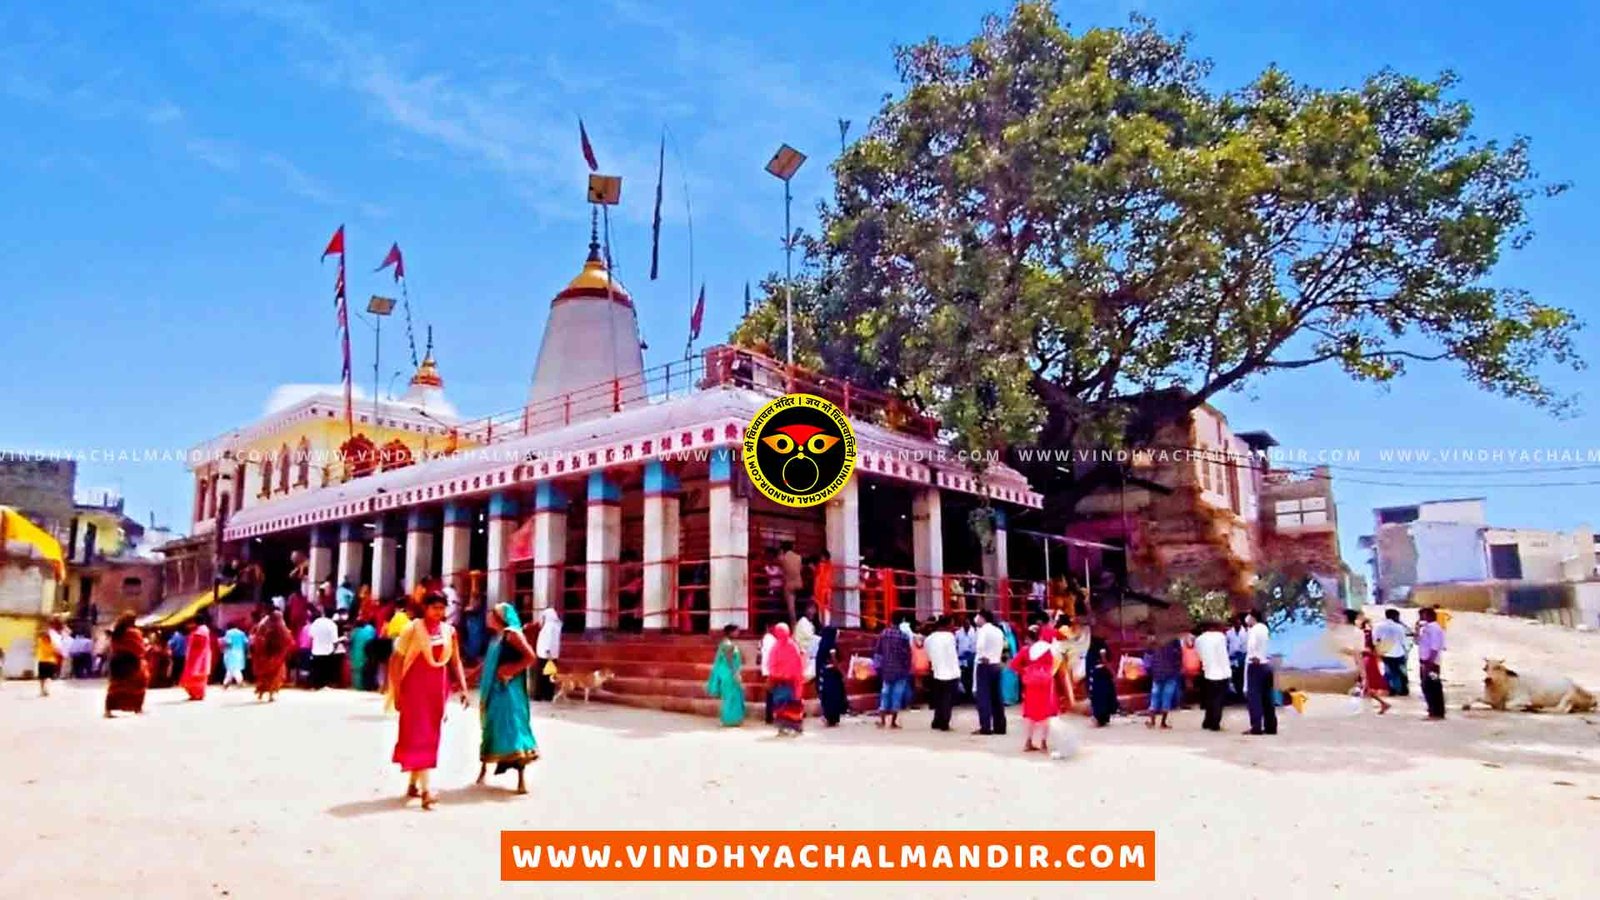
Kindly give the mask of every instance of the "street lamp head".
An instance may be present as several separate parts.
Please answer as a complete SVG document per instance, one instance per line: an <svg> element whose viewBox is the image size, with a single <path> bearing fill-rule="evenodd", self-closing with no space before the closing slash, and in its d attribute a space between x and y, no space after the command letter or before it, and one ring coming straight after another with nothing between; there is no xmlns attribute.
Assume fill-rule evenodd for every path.
<svg viewBox="0 0 1600 900"><path fill-rule="evenodd" d="M592 204L611 206L619 204L622 185L622 177L599 174L590 174L588 180L587 200Z"/></svg>
<svg viewBox="0 0 1600 900"><path fill-rule="evenodd" d="M804 154L785 143L781 145L766 166L766 170L775 177L786 182L790 181L807 159Z"/></svg>
<svg viewBox="0 0 1600 900"><path fill-rule="evenodd" d="M366 310L369 314L381 316L387 316L391 314L396 302L393 298L385 297L374 294L369 300Z"/></svg>

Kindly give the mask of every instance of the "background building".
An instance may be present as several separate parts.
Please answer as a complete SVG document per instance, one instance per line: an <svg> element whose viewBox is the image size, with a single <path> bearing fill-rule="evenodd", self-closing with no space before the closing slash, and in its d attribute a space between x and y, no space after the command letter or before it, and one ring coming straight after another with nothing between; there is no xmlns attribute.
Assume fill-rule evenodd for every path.
<svg viewBox="0 0 1600 900"><path fill-rule="evenodd" d="M1376 602L1486 609L1525 615L1557 614L1566 619L1600 623L1600 582L1597 578L1595 535L1587 525L1567 532L1494 526L1488 523L1485 498L1458 498L1374 509L1375 532L1360 539L1367 551Z"/></svg>

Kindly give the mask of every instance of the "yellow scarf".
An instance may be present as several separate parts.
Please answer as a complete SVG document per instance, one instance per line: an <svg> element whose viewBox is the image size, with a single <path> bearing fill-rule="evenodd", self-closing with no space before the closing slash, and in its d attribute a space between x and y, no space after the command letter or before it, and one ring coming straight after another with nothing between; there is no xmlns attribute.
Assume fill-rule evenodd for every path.
<svg viewBox="0 0 1600 900"><path fill-rule="evenodd" d="M385 710L394 710L396 706L395 700L399 686L413 663L420 659L434 668L443 668L453 660L456 644L453 628L446 622L439 622L440 636L444 642L445 649L442 658L436 659L431 649L432 638L423 619L416 619L411 622L395 642L393 653L398 662L398 669L389 680L385 690Z"/></svg>

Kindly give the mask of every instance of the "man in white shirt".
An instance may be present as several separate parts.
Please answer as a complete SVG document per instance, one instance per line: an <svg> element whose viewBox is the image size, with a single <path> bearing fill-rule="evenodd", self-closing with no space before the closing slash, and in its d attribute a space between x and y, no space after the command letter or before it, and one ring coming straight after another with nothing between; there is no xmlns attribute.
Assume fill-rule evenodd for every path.
<svg viewBox="0 0 1600 900"><path fill-rule="evenodd" d="M550 702L554 695L554 682L550 675L545 673L546 666L559 658L563 625L561 616L553 607L547 606L540 612L538 633L535 644L535 684L533 700L541 702Z"/></svg>
<svg viewBox="0 0 1600 900"><path fill-rule="evenodd" d="M1200 686L1204 710L1202 729L1221 732L1223 703L1228 691L1232 675L1232 667L1227 645L1228 641L1220 622L1211 622L1205 624L1205 631L1195 639L1195 648L1200 660L1202 669Z"/></svg>
<svg viewBox="0 0 1600 900"><path fill-rule="evenodd" d="M1002 663L1005 647L1004 633L993 623L990 612L981 610L974 614L974 623L978 626L975 636L975 690L980 726L976 734L989 735L1004 735L1006 730L1004 707L1000 690Z"/></svg>
<svg viewBox="0 0 1600 900"><path fill-rule="evenodd" d="M309 633L311 644L311 667L313 688L320 689L335 683L337 676L334 666L335 658L334 654L339 635L337 626L324 610L319 610L318 617L309 625Z"/></svg>
<svg viewBox="0 0 1600 900"><path fill-rule="evenodd" d="M1277 731L1276 708L1274 702L1274 675L1270 653L1270 633L1258 612L1253 611L1245 616L1248 627L1246 649L1246 697L1250 720L1250 728L1247 733L1253 735L1275 735Z"/></svg>
<svg viewBox="0 0 1600 900"><path fill-rule="evenodd" d="M1386 611L1386 618L1373 629L1373 637L1384 667L1385 680L1391 696L1407 696L1409 688L1406 666L1409 652L1409 633L1401 621L1399 610L1391 608Z"/></svg>
<svg viewBox="0 0 1600 900"><path fill-rule="evenodd" d="M956 639L950 619L942 618L933 632L925 638L923 645L931 666L930 697L933 710L932 729L949 732L952 707L957 686L961 677L961 667L956 645Z"/></svg>

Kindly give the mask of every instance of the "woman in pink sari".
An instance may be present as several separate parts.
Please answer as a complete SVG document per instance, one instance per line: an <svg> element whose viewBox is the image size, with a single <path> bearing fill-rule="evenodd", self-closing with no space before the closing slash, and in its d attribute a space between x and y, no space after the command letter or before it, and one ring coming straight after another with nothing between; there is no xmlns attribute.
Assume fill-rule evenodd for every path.
<svg viewBox="0 0 1600 900"><path fill-rule="evenodd" d="M467 684L454 629L444 621L447 600L441 594L427 594L422 618L413 621L395 642L389 672L390 703L399 711L398 736L392 758L409 776L406 798L421 797L423 809L431 809L436 799L430 788L429 779L437 760L452 669L461 690L461 705L467 706Z"/></svg>
<svg viewBox="0 0 1600 900"><path fill-rule="evenodd" d="M780 622L773 626L772 633L776 640L771 651L768 666L768 689L772 698L774 718L780 736L800 734L803 728L804 704L802 695L805 665L804 655L792 638L787 624Z"/></svg>
<svg viewBox="0 0 1600 900"><path fill-rule="evenodd" d="M191 701L199 701L204 699L206 686L212 672L213 650L207 615L203 611L193 620L186 644L184 668L179 683L186 691Z"/></svg>

